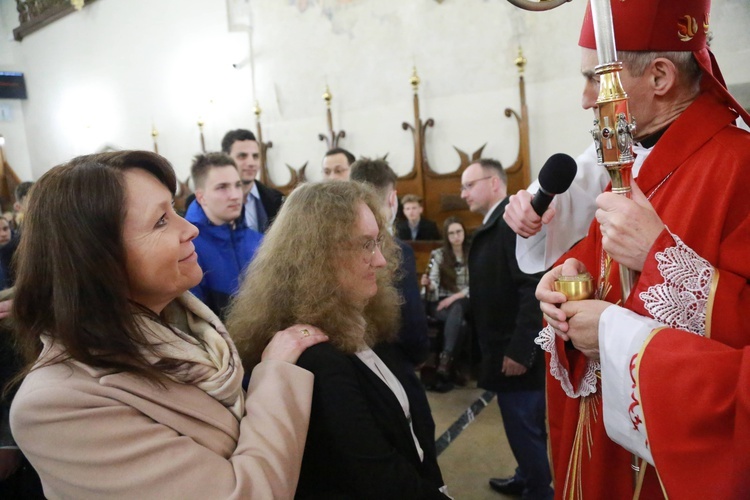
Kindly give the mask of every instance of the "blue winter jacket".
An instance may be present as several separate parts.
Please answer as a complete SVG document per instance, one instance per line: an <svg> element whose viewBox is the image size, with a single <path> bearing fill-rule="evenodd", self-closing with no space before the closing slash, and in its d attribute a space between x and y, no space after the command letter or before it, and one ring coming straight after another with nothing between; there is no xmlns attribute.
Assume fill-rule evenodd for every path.
<svg viewBox="0 0 750 500"><path fill-rule="evenodd" d="M204 273L202 281L190 291L207 305L223 320L226 307L231 297L238 289L243 272L254 256L256 251L262 240L262 234L245 226L244 217L239 217L234 229L228 224L217 226L210 222L199 202L193 201L186 212L185 218L199 229L200 233L193 241L198 257L198 262Z"/></svg>

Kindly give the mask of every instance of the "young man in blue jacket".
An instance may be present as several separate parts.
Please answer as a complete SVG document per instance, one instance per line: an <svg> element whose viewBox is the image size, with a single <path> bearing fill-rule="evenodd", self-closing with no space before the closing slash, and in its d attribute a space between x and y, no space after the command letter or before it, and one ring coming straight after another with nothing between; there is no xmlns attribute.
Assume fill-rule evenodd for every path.
<svg viewBox="0 0 750 500"><path fill-rule="evenodd" d="M194 241L199 264L204 273L202 281L190 291L206 304L223 320L225 309L232 295L237 291L243 272L252 259L262 239L262 234L246 226L244 217L239 217L242 213L244 196L242 189L242 183L234 159L222 153L197 154L190 169L195 189L195 201L189 206L185 218L199 229L200 233Z"/></svg>

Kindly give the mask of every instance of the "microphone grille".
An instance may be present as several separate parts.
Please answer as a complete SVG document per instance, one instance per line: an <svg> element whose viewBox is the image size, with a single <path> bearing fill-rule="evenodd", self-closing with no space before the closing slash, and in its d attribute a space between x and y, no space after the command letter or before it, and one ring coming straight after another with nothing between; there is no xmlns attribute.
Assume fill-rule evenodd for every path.
<svg viewBox="0 0 750 500"><path fill-rule="evenodd" d="M564 192L569 188L573 181L577 172L577 166L575 160L569 155L562 153L558 153L553 155L546 161L539 174L539 183L542 190L550 194L560 194Z"/></svg>

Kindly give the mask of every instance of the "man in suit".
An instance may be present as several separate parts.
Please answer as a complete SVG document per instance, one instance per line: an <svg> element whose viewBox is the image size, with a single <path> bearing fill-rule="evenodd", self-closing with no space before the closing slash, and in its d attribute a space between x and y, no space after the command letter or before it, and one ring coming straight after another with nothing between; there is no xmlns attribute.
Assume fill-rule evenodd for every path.
<svg viewBox="0 0 750 500"><path fill-rule="evenodd" d="M281 207L284 198L282 193L274 189L265 186L256 179L260 166L260 148L254 135L250 130L238 129L227 132L222 141L222 152L228 155L235 161L243 183L243 190L245 197L244 208L244 215L247 226L261 233L265 232Z"/></svg>
<svg viewBox="0 0 750 500"><path fill-rule="evenodd" d="M413 250L401 240L395 239L401 248L402 258L395 286L404 300L401 306L401 326L397 339L397 343L411 363L416 366L424 362L429 354L429 345L427 321L425 312L420 295L416 270L416 260ZM386 161L379 159L360 158L352 165L350 177L352 181L369 183L380 196L383 204L383 211L391 227L397 211L398 203L397 193L395 189L397 177Z"/></svg>
<svg viewBox="0 0 750 500"><path fill-rule="evenodd" d="M514 476L502 479L496 478L490 479L490 487L499 492L537 499L552 498L551 477L546 447L545 405L544 388L545 365L541 350L533 341L542 327L542 317L535 291L540 275L527 275L519 270L515 254L515 234L502 217L507 200L507 176L500 163L492 159L481 159L468 167L462 175L461 196L468 204L471 211L484 215L483 225L475 232L468 258L469 278L471 289L470 302L482 358L479 386L496 392L507 438L518 465Z"/></svg>
<svg viewBox="0 0 750 500"><path fill-rule="evenodd" d="M403 212L406 219L397 223L397 234L400 239L405 240L441 240L440 232L435 222L422 217L423 209L422 200L418 195L409 194L404 196L402 200Z"/></svg>

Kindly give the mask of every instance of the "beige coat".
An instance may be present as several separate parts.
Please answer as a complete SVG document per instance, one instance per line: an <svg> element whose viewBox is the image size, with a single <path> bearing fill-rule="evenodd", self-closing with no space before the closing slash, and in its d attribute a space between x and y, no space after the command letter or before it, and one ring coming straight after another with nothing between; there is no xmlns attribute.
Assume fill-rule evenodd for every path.
<svg viewBox="0 0 750 500"><path fill-rule="evenodd" d="M126 372L113 374L76 362L67 361L35 370L26 378L15 397L11 411L12 432L21 449L38 472L48 498L224 499L229 498L278 499L293 498L297 484L309 421L313 380L312 374L294 365L278 361L263 361L253 372L246 402L246 415L239 423L226 408L198 388L167 381L166 390Z"/></svg>

